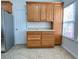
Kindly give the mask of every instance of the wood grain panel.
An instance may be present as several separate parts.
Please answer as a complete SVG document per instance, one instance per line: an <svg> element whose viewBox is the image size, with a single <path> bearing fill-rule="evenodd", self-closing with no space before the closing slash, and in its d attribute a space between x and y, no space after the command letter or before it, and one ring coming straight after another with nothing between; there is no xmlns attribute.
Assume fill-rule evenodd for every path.
<svg viewBox="0 0 79 59"><path fill-rule="evenodd" d="M43 49L45 47L49 48L47 47L54 47L54 42L52 41L48 41L44 40L46 41L42 41L42 45Z"/></svg>
<svg viewBox="0 0 79 59"><path fill-rule="evenodd" d="M55 44L61 44L62 42L62 37L61 39L62 31L62 20L63 16L62 18L63 14L62 16L63 12L63 7L61 6L54 6L54 23L53 27L55 31Z"/></svg>
<svg viewBox="0 0 79 59"><path fill-rule="evenodd" d="M42 32L42 47L53 47L54 45L54 34L51 33L53 32Z"/></svg>
<svg viewBox="0 0 79 59"><path fill-rule="evenodd" d="M53 35L54 33L54 31L46 31L41 33L43 34L41 35Z"/></svg>
<svg viewBox="0 0 79 59"><path fill-rule="evenodd" d="M28 35L28 40L41 40L41 35Z"/></svg>
<svg viewBox="0 0 79 59"><path fill-rule="evenodd" d="M32 40L34 41L29 40L27 46L27 47L32 48L37 48L41 47L41 42L40 41L36 41Z"/></svg>
<svg viewBox="0 0 79 59"><path fill-rule="evenodd" d="M38 2L38 4L36 3L28 3L27 5L27 9L28 13L27 11L28 17L28 21L40 21L40 6Z"/></svg>
<svg viewBox="0 0 79 59"><path fill-rule="evenodd" d="M62 36L60 35L55 35L55 44L57 45L61 45L62 43Z"/></svg>
<svg viewBox="0 0 79 59"><path fill-rule="evenodd" d="M39 2L38 4L34 4L33 8L34 8L33 12L35 13L33 14L34 16L34 21L40 21L40 7Z"/></svg>
<svg viewBox="0 0 79 59"><path fill-rule="evenodd" d="M54 41L54 36L52 35L42 35L42 40L43 40L46 41L44 40L49 41Z"/></svg>
<svg viewBox="0 0 79 59"><path fill-rule="evenodd" d="M30 31L26 33L29 35L41 35L41 32L35 31Z"/></svg>
<svg viewBox="0 0 79 59"><path fill-rule="evenodd" d="M28 3L27 6L27 12L28 18L27 16L28 20L29 21L34 21L34 4L32 3Z"/></svg>
<svg viewBox="0 0 79 59"><path fill-rule="evenodd" d="M47 6L46 11L47 13L46 18L47 16L47 21L53 21L53 4L48 4L45 6Z"/></svg>
<svg viewBox="0 0 79 59"><path fill-rule="evenodd" d="M40 4L41 12L40 11L41 15L41 21L46 21L46 4Z"/></svg>

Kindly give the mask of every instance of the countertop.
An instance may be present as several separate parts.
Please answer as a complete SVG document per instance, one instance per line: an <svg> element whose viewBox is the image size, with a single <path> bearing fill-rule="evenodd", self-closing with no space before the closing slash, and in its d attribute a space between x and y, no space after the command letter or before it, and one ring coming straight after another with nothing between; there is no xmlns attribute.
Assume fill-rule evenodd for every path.
<svg viewBox="0 0 79 59"><path fill-rule="evenodd" d="M48 29L29 29L26 31L54 31L56 30Z"/></svg>

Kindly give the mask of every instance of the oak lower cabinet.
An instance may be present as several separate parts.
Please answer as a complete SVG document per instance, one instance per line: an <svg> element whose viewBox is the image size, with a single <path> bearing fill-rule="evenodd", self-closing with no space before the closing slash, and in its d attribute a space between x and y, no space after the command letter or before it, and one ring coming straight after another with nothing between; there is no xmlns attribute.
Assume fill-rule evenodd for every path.
<svg viewBox="0 0 79 59"><path fill-rule="evenodd" d="M49 32L51 31L47 32L48 31L43 32L30 31L27 33L28 37L27 35L28 40L27 43L27 47L32 48L45 48L54 47L54 37L53 32Z"/></svg>
<svg viewBox="0 0 79 59"><path fill-rule="evenodd" d="M42 32L42 47L54 47L54 36L53 32Z"/></svg>
<svg viewBox="0 0 79 59"><path fill-rule="evenodd" d="M28 42L27 46L30 48L40 48L41 46L41 41L39 40L28 40Z"/></svg>
<svg viewBox="0 0 79 59"><path fill-rule="evenodd" d="M42 41L42 48L49 48L54 47L53 42L54 41Z"/></svg>
<svg viewBox="0 0 79 59"><path fill-rule="evenodd" d="M27 32L27 39L28 37L27 47L32 48L37 48L41 47L41 32L39 32L33 31L35 32L29 31L31 32Z"/></svg>

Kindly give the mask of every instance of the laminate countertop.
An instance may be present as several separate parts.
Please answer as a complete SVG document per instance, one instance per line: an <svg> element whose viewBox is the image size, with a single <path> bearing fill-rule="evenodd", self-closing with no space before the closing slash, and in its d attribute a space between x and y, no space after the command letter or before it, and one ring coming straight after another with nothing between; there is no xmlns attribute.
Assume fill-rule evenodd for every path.
<svg viewBox="0 0 79 59"><path fill-rule="evenodd" d="M48 29L29 29L26 31L54 31L56 30Z"/></svg>

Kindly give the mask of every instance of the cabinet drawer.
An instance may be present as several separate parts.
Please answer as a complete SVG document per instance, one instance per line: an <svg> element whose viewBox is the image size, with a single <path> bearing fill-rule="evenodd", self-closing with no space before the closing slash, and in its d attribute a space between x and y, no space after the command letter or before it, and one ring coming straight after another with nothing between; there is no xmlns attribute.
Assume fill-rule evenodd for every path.
<svg viewBox="0 0 79 59"><path fill-rule="evenodd" d="M26 33L29 35L41 35L41 32L32 31L34 32L31 31Z"/></svg>
<svg viewBox="0 0 79 59"><path fill-rule="evenodd" d="M41 35L28 35L28 40L41 40Z"/></svg>
<svg viewBox="0 0 79 59"><path fill-rule="evenodd" d="M49 32L45 31L47 32L42 32L42 35L53 35L55 33L52 31Z"/></svg>
<svg viewBox="0 0 79 59"><path fill-rule="evenodd" d="M54 47L54 41L42 41L42 47Z"/></svg>
<svg viewBox="0 0 79 59"><path fill-rule="evenodd" d="M42 40L46 40L51 41L53 40L54 42L54 36L52 35L42 35Z"/></svg>
<svg viewBox="0 0 79 59"><path fill-rule="evenodd" d="M39 41L33 41L29 40L27 46L30 48L36 48L39 47L37 48L41 47L41 42Z"/></svg>

